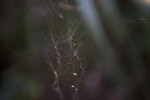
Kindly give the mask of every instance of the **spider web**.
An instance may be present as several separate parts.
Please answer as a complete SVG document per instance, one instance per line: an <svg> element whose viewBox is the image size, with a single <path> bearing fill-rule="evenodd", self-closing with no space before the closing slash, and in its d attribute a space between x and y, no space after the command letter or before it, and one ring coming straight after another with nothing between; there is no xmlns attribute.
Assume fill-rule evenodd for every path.
<svg viewBox="0 0 150 100"><path fill-rule="evenodd" d="M31 8L32 12L36 14L40 21L39 23L40 25L40 46L44 60L52 71L54 76L54 80L51 87L54 91L56 91L59 96L60 100L66 100L67 96L72 98L74 100L78 100L79 98L79 89L84 76L85 66L82 62L82 60L80 57L80 51L82 51L80 47L84 48L82 44L82 43L81 39L84 34L80 35L77 33L81 30L80 27L82 23L82 22L79 18L77 12L72 11L68 12L60 9L61 8L57 8L58 4L50 0L41 2L41 0L37 0L33 2L32 1L28 2L29 7ZM63 2L67 5L68 5L68 1Z"/></svg>

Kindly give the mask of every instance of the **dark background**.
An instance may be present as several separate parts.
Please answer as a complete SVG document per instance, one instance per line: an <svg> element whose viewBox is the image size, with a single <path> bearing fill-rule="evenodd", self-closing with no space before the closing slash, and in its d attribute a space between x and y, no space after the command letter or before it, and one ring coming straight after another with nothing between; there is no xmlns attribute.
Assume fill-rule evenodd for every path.
<svg viewBox="0 0 150 100"><path fill-rule="evenodd" d="M77 84L80 79L82 71L84 72L84 76L77 87L78 91L74 98L76 100L150 100L150 78L149 80L150 61L150 2L143 0L91 0L94 5L94 8L98 16L96 20L96 14L94 12L89 12L89 17L92 13L91 19L84 14L85 9L79 5L77 1L71 0L66 1L52 0L1 0L0 3L0 100L61 100L59 93L53 89L53 82L55 82L55 76L52 67L56 70L60 68L62 69L58 71L59 85L64 100L72 100L76 89L70 86ZM71 45L71 37L73 33L73 39L77 40L77 44L78 54L85 68L84 71L80 69L77 59L73 55L74 50ZM101 26L91 23L94 18L97 22L101 22ZM58 56L55 46L56 45L61 56ZM73 76L72 73L77 73L77 76ZM59 57L61 65L57 62ZM66 8L68 4L70 7ZM89 5L87 8L91 9ZM83 0L85 4L86 5L85 0ZM63 5L59 4L63 2ZM56 44L53 44L55 40Z"/></svg>

